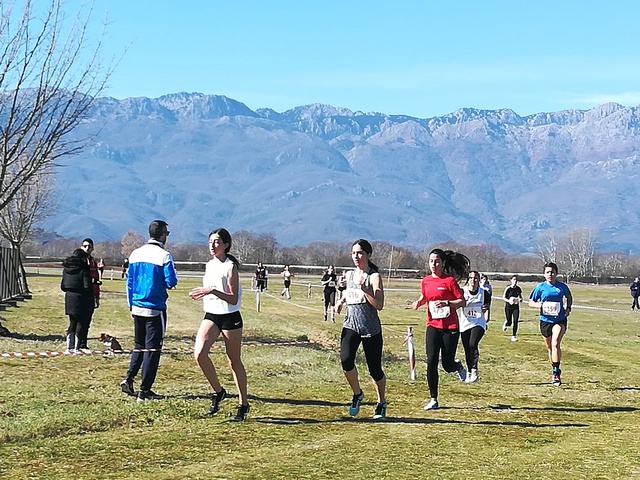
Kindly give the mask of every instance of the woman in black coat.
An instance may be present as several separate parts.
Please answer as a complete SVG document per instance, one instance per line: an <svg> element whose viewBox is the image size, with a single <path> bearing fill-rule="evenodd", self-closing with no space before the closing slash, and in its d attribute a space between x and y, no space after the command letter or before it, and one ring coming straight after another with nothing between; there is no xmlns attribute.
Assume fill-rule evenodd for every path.
<svg viewBox="0 0 640 480"><path fill-rule="evenodd" d="M67 332L67 353L73 353L78 348L87 343L88 330L94 303L91 276L87 253L81 249L76 249L71 256L63 260L63 274L60 288L65 292L65 314L69 316L69 326Z"/></svg>

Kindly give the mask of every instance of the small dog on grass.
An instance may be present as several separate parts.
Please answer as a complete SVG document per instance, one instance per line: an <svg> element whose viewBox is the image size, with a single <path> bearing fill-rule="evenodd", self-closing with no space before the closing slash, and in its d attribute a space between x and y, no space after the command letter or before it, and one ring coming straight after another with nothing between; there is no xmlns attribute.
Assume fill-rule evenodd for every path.
<svg viewBox="0 0 640 480"><path fill-rule="evenodd" d="M123 351L122 347L118 340L114 337L108 334L104 333L99 334L98 341L104 342L103 343L107 349L118 351Z"/></svg>

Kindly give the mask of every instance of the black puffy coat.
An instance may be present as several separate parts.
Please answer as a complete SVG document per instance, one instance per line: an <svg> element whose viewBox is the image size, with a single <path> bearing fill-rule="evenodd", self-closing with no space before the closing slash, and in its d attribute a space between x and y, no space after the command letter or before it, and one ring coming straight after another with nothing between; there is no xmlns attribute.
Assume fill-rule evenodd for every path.
<svg viewBox="0 0 640 480"><path fill-rule="evenodd" d="M79 257L69 257L63 261L63 274L61 282L61 290L65 292L65 315L90 316L94 308L94 300L92 286L92 279L90 273L90 268L87 260Z"/></svg>

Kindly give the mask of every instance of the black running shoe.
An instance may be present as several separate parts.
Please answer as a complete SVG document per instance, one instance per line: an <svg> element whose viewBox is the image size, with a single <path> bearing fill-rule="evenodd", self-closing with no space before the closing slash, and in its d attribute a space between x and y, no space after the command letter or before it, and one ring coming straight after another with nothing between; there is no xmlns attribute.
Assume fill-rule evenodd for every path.
<svg viewBox="0 0 640 480"><path fill-rule="evenodd" d="M387 403L385 402L383 403L377 403L373 417L373 419L385 419L386 417Z"/></svg>
<svg viewBox="0 0 640 480"><path fill-rule="evenodd" d="M134 396L136 395L134 389L133 383L133 379L129 378L126 378L120 382L120 384L122 392L130 396Z"/></svg>
<svg viewBox="0 0 640 480"><path fill-rule="evenodd" d="M151 390L145 391L140 390L138 394L137 401L139 403L152 400L161 400L165 397L164 396L157 394Z"/></svg>
<svg viewBox="0 0 640 480"><path fill-rule="evenodd" d="M246 405L239 405L237 409L237 412L235 417L230 420L233 422L242 422L246 420L247 416L250 411L250 405L248 404Z"/></svg>
<svg viewBox="0 0 640 480"><path fill-rule="evenodd" d="M219 410L221 402L226 398L227 394L226 390L223 387L221 391L213 394L210 407L207 414L212 415L216 414Z"/></svg>

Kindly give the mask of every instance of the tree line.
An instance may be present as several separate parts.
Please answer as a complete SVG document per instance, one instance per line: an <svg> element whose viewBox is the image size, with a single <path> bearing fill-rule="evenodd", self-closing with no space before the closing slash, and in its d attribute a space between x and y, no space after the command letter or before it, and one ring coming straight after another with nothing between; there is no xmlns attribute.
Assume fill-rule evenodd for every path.
<svg viewBox="0 0 640 480"><path fill-rule="evenodd" d="M440 243L426 246L421 250L398 246L382 241L372 242L374 250L372 260L384 271L390 270L404 276L419 276L424 274L429 252L434 248L461 252L469 258L473 269L482 272L526 273L537 274L541 272L543 264L550 261L557 263L562 274L571 278L595 281L604 277L636 277L640 269L640 256L621 252L598 252L594 235L588 230L582 228L557 237L547 234L539 238L535 252L508 252L494 244L466 245L455 242ZM269 265L297 265L351 267L351 257L351 242L327 241L317 241L304 246L281 246L272 233L254 233L241 229L233 234L232 252L244 265L254 265L259 262ZM127 231L119 241L96 242L94 256L102 258L108 267L119 267L134 249L146 243L147 238L134 231ZM57 260L67 256L80 245L80 238L62 238L58 237L45 243L30 240L24 243L23 254L47 260ZM207 262L210 258L207 243L171 243L168 248L177 262ZM41 237L44 232L36 231Z"/></svg>

